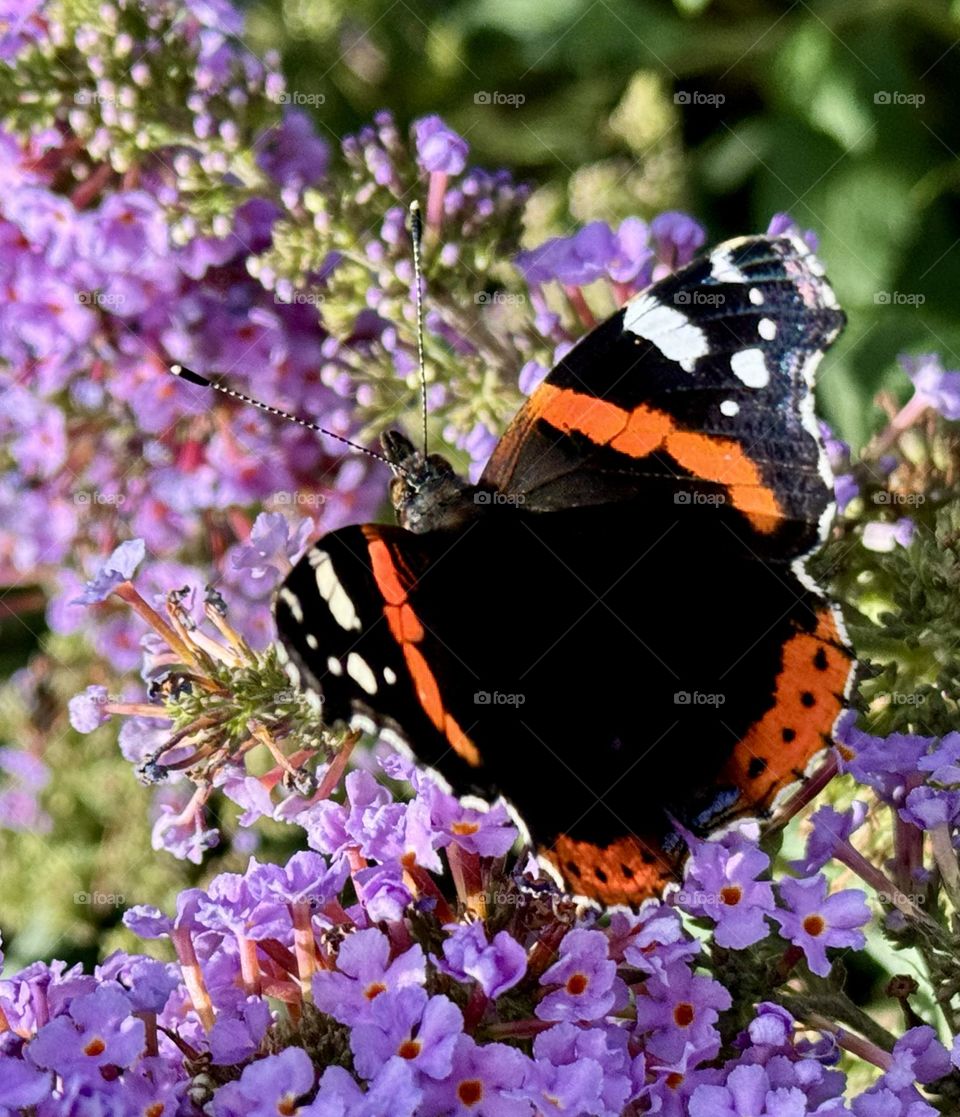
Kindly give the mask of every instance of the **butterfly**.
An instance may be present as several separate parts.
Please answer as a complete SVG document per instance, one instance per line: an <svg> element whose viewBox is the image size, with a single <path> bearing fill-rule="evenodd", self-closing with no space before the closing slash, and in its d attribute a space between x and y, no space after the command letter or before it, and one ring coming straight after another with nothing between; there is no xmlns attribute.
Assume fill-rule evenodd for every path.
<svg viewBox="0 0 960 1117"><path fill-rule="evenodd" d="M638 294L568 351L515 415L475 485L457 474L445 457L422 451L397 430L383 437L397 523L350 526L327 534L309 548L279 589L274 605L283 658L292 681L316 695L328 723L355 720L387 730L459 793L504 798L521 816L544 863L569 891L606 904L639 902L678 879L689 835L705 836L747 815L766 819L826 749L852 680L852 658L836 611L804 571L804 558L823 538L833 512L832 483L813 412L814 369L845 322L818 259L800 238L755 236L728 241Z"/></svg>

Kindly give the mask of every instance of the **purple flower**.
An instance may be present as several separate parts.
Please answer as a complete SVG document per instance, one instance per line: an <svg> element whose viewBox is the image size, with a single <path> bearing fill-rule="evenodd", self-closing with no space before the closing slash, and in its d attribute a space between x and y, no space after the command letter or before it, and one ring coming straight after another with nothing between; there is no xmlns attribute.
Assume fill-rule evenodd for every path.
<svg viewBox="0 0 960 1117"><path fill-rule="evenodd" d="M383 993L409 986L423 986L426 976L424 955L421 946L415 945L391 961L389 939L375 927L357 931L345 939L338 954L336 971L321 971L313 976L313 997L318 1008L328 1013L344 1024L353 1025L367 1019L372 1002Z"/></svg>
<svg viewBox="0 0 960 1117"><path fill-rule="evenodd" d="M706 239L706 232L702 225L688 215L677 211L666 211L654 218L650 225L650 231L657 258L660 262L660 268L654 271L653 279L660 278L660 274L665 274L684 266L692 260Z"/></svg>
<svg viewBox="0 0 960 1117"><path fill-rule="evenodd" d="M756 881L756 877L769 868L769 857L747 840L739 836L730 846L720 842L695 842L687 870L683 889L679 895L680 905L693 914L709 918L715 922L714 938L720 946L741 950L766 937L770 930L764 917L772 913L775 907L771 883L767 881Z"/></svg>
<svg viewBox="0 0 960 1117"><path fill-rule="evenodd" d="M733 1068L723 1085L698 1085L690 1098L689 1117L802 1117L809 1112L806 1095L799 1088L773 1088L765 1068L758 1065L742 1065ZM829 1110L818 1108L817 1113L833 1112L839 1115L843 1111L842 1104Z"/></svg>
<svg viewBox="0 0 960 1117"><path fill-rule="evenodd" d="M108 699L107 687L99 685L90 685L84 691L70 699L68 703L69 722L77 732L87 734L109 721L110 715L105 710Z"/></svg>
<svg viewBox="0 0 960 1117"><path fill-rule="evenodd" d="M25 1061L0 1056L0 1096L6 1109L2 1112L12 1114L38 1104L51 1095L52 1085L50 1072L37 1069Z"/></svg>
<svg viewBox="0 0 960 1117"><path fill-rule="evenodd" d="M474 979L487 997L493 1000L517 984L526 972L527 957L523 946L506 931L498 932L489 943L482 922L475 922L467 925L459 924L447 929L451 932L442 947L445 961L437 962L439 970L465 983Z"/></svg>
<svg viewBox="0 0 960 1117"><path fill-rule="evenodd" d="M320 181L325 176L329 161L329 146L317 135L311 119L301 111L294 110L287 113L280 125L270 130L264 139L257 144L257 165L283 187L299 191Z"/></svg>
<svg viewBox="0 0 960 1117"><path fill-rule="evenodd" d="M810 823L811 828L808 836L804 858L789 863L792 870L805 875L816 873L834 856L838 846L847 843L850 837L865 821L869 806L863 801L855 800L848 811L840 812L829 806L822 807L811 816Z"/></svg>
<svg viewBox="0 0 960 1117"><path fill-rule="evenodd" d="M719 1017L719 1012L728 1009L733 1001L730 994L719 982L703 975L695 975L684 963L674 963L664 974L650 977L644 984L644 995L637 996L636 1009L637 1032L648 1035L646 1042L647 1051L662 1060L674 1062L680 1060L688 1046L699 1052L710 1052L710 1058L719 1050L720 1038L714 1026Z"/></svg>
<svg viewBox="0 0 960 1117"><path fill-rule="evenodd" d="M912 541L916 528L914 522L908 517L902 517L895 522L871 521L864 526L861 538L862 543L865 548L876 553L889 553L895 550L897 546L908 547Z"/></svg>
<svg viewBox="0 0 960 1117"><path fill-rule="evenodd" d="M834 493L838 512L842 513L854 499L860 495L860 488L852 473L835 474L834 481Z"/></svg>
<svg viewBox="0 0 960 1117"><path fill-rule="evenodd" d="M427 776L417 784L418 793L429 803L431 824L435 831L442 836L441 845L455 843L466 851L485 857L498 857L508 852L517 838L517 831L504 804L498 801L486 809L469 805L444 791Z"/></svg>
<svg viewBox="0 0 960 1117"><path fill-rule="evenodd" d="M546 970L539 981L542 986L560 986L548 993L536 1008L536 1015L545 1020L574 1022L600 1019L612 1011L625 997L625 987L616 974L616 963L609 958L607 937L600 931L578 928L570 931L564 936L559 948L559 960Z"/></svg>
<svg viewBox="0 0 960 1117"><path fill-rule="evenodd" d="M898 360L912 382L917 396L947 419L952 420L960 419L960 371L945 371L940 358L934 354L926 354L915 357L903 355Z"/></svg>
<svg viewBox="0 0 960 1117"><path fill-rule="evenodd" d="M461 1035L456 1043L451 1073L440 1083L424 1082L424 1103L421 1112L424 1117L520 1117L515 1093L522 1085L529 1068L529 1060L515 1048L499 1043L479 1045L469 1036Z"/></svg>
<svg viewBox="0 0 960 1117"><path fill-rule="evenodd" d="M234 1009L235 1016L222 1012L218 1015L208 1036L212 1064L227 1066L242 1063L257 1053L272 1022L272 1014L268 1003L260 997L251 996Z"/></svg>
<svg viewBox="0 0 960 1117"><path fill-rule="evenodd" d="M384 992L371 1002L363 1021L353 1026L350 1041L357 1072L364 1078L373 1078L392 1057L399 1057L411 1063L419 1073L440 1080L450 1073L456 1042L462 1031L463 1019L460 1009L444 996L431 997L418 985L408 985L392 992Z"/></svg>
<svg viewBox="0 0 960 1117"><path fill-rule="evenodd" d="M620 1116L628 1100L638 1092L638 1085L644 1082L645 1076L643 1055L631 1059L628 1036L624 1030L599 1027L586 1028L569 1023L559 1023L537 1036L534 1042L534 1056L539 1066L551 1066L557 1070L587 1064L599 1070L601 1085L595 1109L588 1111ZM533 1099L538 1105L550 1104L549 1078L533 1077L543 1096ZM556 1077L553 1086L567 1090L576 1080ZM574 1110L573 1103L567 1102L568 1112Z"/></svg>
<svg viewBox="0 0 960 1117"><path fill-rule="evenodd" d="M87 1075L105 1068L131 1066L143 1050L145 1041L144 1021L132 1016L130 1001L116 986L104 985L89 995L73 998L66 1014L58 1016L40 1029L28 1048L30 1058L35 1065L53 1070L64 1076L74 1074Z"/></svg>
<svg viewBox="0 0 960 1117"><path fill-rule="evenodd" d="M780 896L790 910L778 909L773 916L780 923L781 935L803 950L810 969L823 978L829 974L831 966L826 954L827 947L854 947L860 950L865 944L865 937L860 928L870 919L870 912L863 892L857 889L845 889L828 896L828 882L823 874L802 880L784 879L779 883Z"/></svg>
<svg viewBox="0 0 960 1117"><path fill-rule="evenodd" d="M239 1081L227 1083L217 1091L212 1106L213 1117L277 1117L277 1114L298 1112L296 1103L313 1088L316 1076L312 1061L301 1047L289 1047L279 1053L257 1060L244 1068Z"/></svg>
<svg viewBox="0 0 960 1117"><path fill-rule="evenodd" d="M419 119L413 124L418 161L424 169L431 173L439 172L456 175L464 169L469 148L466 141L446 125L438 115L432 115Z"/></svg>
<svg viewBox="0 0 960 1117"><path fill-rule="evenodd" d="M97 576L86 583L84 591L73 603L88 605L104 601L118 585L131 578L145 554L145 547L142 540L135 539L120 544L103 563Z"/></svg>
<svg viewBox="0 0 960 1117"><path fill-rule="evenodd" d="M623 961L645 973L665 977L668 970L675 962L687 961L700 953L700 944L686 933L677 910L665 906L651 909L634 924L621 913L615 913L611 920L611 931L617 936L611 942L611 956L618 959L622 953Z"/></svg>
<svg viewBox="0 0 960 1117"><path fill-rule="evenodd" d="M422 1112L420 1105L422 1094L417 1087L415 1072L407 1061L398 1057L390 1059L364 1092L347 1070L337 1066L328 1067L322 1075L318 1092L313 1103L298 1110L299 1117L393 1117L414 1117Z"/></svg>
<svg viewBox="0 0 960 1117"><path fill-rule="evenodd" d="M893 1061L882 1077L883 1084L894 1091L900 1091L912 1087L914 1083L929 1084L951 1072L951 1058L945 1047L941 1044L932 1027L920 1025L909 1030L896 1041L893 1051Z"/></svg>

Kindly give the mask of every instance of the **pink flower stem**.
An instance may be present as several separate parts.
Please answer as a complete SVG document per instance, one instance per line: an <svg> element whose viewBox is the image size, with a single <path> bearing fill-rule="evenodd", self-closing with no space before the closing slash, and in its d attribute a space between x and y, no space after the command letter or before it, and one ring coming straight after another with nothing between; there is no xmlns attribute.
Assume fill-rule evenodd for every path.
<svg viewBox="0 0 960 1117"><path fill-rule="evenodd" d="M214 1009L206 987L199 961L195 951L189 929L185 927L173 929L171 937L176 951L187 990L204 1030L208 1032L212 1029L215 1019Z"/></svg>
<svg viewBox="0 0 960 1117"><path fill-rule="evenodd" d="M259 994L260 990L260 968L257 953L257 942L239 934L236 937L239 949L239 958L244 991L249 996Z"/></svg>
<svg viewBox="0 0 960 1117"><path fill-rule="evenodd" d="M426 227L428 232L432 234L438 232L442 223L443 213L443 205L449 175L445 172L435 171L430 174L426 212Z"/></svg>
<svg viewBox="0 0 960 1117"><path fill-rule="evenodd" d="M312 977L317 968L316 950L311 909L309 901L297 901L290 904L290 909L293 920L295 953L297 965L297 972L304 1001L309 1002L312 998Z"/></svg>

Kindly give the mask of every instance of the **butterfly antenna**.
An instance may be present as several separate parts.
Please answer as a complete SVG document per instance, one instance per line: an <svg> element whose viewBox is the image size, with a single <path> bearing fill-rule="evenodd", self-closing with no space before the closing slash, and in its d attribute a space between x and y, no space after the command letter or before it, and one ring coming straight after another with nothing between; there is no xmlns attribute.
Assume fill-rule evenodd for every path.
<svg viewBox="0 0 960 1117"><path fill-rule="evenodd" d="M208 388L257 408L267 413L331 438L361 453L385 463L397 472L405 472L387 457L303 418L268 404L207 378L187 367L179 364L169 365L169 371L175 376L187 382L203 388Z"/></svg>
<svg viewBox="0 0 960 1117"><path fill-rule="evenodd" d="M413 256L416 315L416 331L421 394L421 406L423 445L423 453L426 458L428 447L428 425L427 386L424 355L424 343L421 246L423 231L422 217L419 202L414 199L409 208Z"/></svg>

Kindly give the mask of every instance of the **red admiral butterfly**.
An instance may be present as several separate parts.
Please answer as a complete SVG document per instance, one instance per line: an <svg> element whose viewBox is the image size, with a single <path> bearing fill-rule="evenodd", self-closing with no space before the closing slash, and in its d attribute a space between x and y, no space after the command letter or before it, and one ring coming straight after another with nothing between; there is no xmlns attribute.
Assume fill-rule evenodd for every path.
<svg viewBox="0 0 960 1117"><path fill-rule="evenodd" d="M397 431L383 437L398 525L363 524L333 532L312 546L281 586L275 614L291 678L321 696L326 721L364 717L392 730L459 792L503 797L519 810L544 858L573 892L605 902L638 902L677 877L684 850L682 829L703 836L743 815L766 817L823 750L843 705L853 663L836 615L804 572L802 559L821 539L832 514L832 485L813 417L813 370L845 321L818 262L799 238L752 237L731 241L639 294L573 347L512 420L477 485L467 483L440 455L423 453Z"/></svg>

